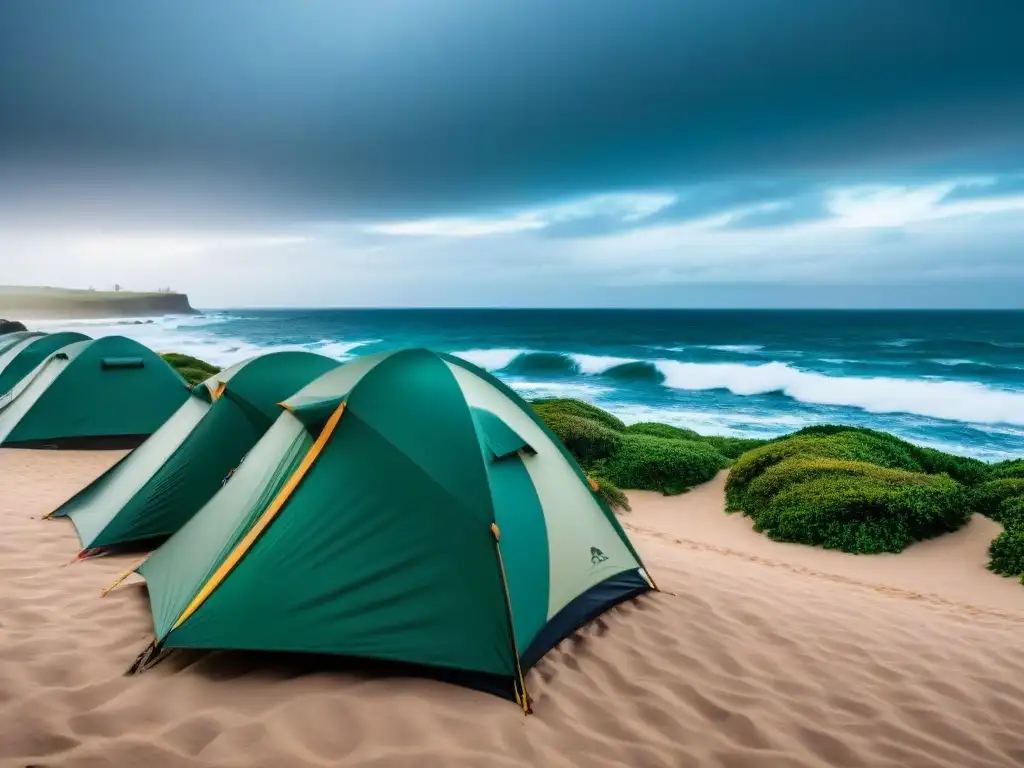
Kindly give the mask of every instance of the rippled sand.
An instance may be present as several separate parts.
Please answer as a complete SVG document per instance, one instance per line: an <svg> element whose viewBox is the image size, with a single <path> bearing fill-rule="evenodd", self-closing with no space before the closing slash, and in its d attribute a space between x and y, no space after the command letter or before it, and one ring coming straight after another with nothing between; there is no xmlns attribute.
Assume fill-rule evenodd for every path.
<svg viewBox="0 0 1024 768"><path fill-rule="evenodd" d="M526 718L509 701L442 683L295 667L294 662L226 653L174 657L135 678L122 675L152 636L144 587L131 581L102 600L98 594L133 558L104 558L68 564L78 549L69 521L42 521L41 516L114 461L115 454L0 451L0 766L409 766L805 766L928 767L1024 766L1024 586L986 573L984 550L994 533L991 522L976 519L962 532L891 558L860 558L770 542L752 532L746 519L722 514L722 478L677 499L634 493L634 512L623 519L663 591L616 608L563 643L528 676L536 714Z"/></svg>

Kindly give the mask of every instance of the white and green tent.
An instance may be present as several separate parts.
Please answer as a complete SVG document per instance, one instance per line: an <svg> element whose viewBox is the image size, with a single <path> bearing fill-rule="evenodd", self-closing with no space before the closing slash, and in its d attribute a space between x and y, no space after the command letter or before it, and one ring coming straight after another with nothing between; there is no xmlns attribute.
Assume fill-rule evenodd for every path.
<svg viewBox="0 0 1024 768"><path fill-rule="evenodd" d="M85 552L130 547L143 547L164 541L197 512L221 486L225 479L270 427L281 411L278 403L341 363L335 360L306 351L280 351L247 360L216 374L192 389L192 396L150 437L114 467L53 512L50 517L69 517L75 526Z"/></svg>
<svg viewBox="0 0 1024 768"><path fill-rule="evenodd" d="M176 648L233 649L317 653L409 664L462 674L462 681L502 691L528 708L524 674L550 649L579 626L618 603L654 587L621 526L569 454L526 403L494 377L457 357L415 349L364 356L320 377L283 403L285 410L223 488L200 511L136 570L148 581L156 639L141 664L156 650Z"/></svg>

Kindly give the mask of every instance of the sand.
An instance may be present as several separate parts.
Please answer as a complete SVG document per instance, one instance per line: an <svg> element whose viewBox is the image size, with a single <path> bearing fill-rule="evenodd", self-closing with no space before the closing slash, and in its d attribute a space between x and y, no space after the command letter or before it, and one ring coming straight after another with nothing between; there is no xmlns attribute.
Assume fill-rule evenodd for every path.
<svg viewBox="0 0 1024 768"><path fill-rule="evenodd" d="M752 532L747 519L723 514L722 478L677 499L632 493L634 512L622 518L662 590L614 609L553 650L528 677L536 714L526 718L507 700L438 682L296 668L272 658L225 653L173 658L138 677L122 675L152 635L144 587L131 581L101 600L98 592L133 561L127 556L68 563L78 551L71 523L38 518L116 460L116 454L0 451L0 766L11 766L274 766L720 766L724 768L787 766L941 767L1022 766L1024 758L1024 586L984 571L985 551L995 527L982 519L944 540L917 545L898 557L857 557L774 543Z"/></svg>

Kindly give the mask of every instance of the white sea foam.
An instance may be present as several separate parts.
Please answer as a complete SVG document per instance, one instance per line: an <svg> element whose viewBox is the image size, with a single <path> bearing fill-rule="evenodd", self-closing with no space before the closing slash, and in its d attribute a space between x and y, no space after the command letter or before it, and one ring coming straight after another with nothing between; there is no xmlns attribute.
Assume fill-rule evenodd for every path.
<svg viewBox="0 0 1024 768"><path fill-rule="evenodd" d="M757 413L717 409L702 410L652 406L635 404L623 405L611 403L600 403L601 407L608 409L627 424L642 422L659 422L695 430L702 435L717 435L737 437L771 437L798 429L812 423L806 417L794 415Z"/></svg>
<svg viewBox="0 0 1024 768"><path fill-rule="evenodd" d="M213 313L193 316L169 316L153 318L126 318L59 321L39 321L32 328L52 332L63 330L77 330L94 338L118 335L131 338L159 352L179 352L191 355L219 366L228 366L258 355L281 351L310 351L340 360L349 359L356 348L379 341L375 339L345 341L325 339L307 343L260 345L229 336L222 336L204 330L207 326L217 325L236 318L228 314Z"/></svg>
<svg viewBox="0 0 1024 768"><path fill-rule="evenodd" d="M481 368L491 371L497 371L506 367L514 360L521 355L529 353L529 350L519 349L475 349L463 351L453 352L452 354Z"/></svg>
<svg viewBox="0 0 1024 768"><path fill-rule="evenodd" d="M577 366L580 372L587 375L599 374L617 366L625 364L639 362L633 359L610 356L603 356L583 354L571 354L569 356Z"/></svg>
<svg viewBox="0 0 1024 768"><path fill-rule="evenodd" d="M758 352L764 349L763 345L750 344L748 345L741 344L739 345L704 345L704 348L720 351L746 354Z"/></svg>
<svg viewBox="0 0 1024 768"><path fill-rule="evenodd" d="M552 382L540 381L510 380L506 383L524 398L531 399L550 397L572 397L590 400L613 391L609 388L586 383Z"/></svg>
<svg viewBox="0 0 1024 768"><path fill-rule="evenodd" d="M872 413L906 413L941 419L983 424L1004 424L1024 425L1024 392L993 389L980 383L879 377L836 377L798 370L783 363L773 362L760 365L728 364L698 364L663 360L655 363L665 377L665 386L686 390L724 389L744 396L780 392L803 403L853 407Z"/></svg>

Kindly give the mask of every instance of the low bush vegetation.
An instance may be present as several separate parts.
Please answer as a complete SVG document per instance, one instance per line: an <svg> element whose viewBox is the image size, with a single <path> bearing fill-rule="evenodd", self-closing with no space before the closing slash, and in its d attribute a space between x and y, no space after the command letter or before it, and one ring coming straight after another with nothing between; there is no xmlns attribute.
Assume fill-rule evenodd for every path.
<svg viewBox="0 0 1024 768"><path fill-rule="evenodd" d="M745 453L766 444L769 440L750 438L740 438L724 436L701 436L700 441L713 447L720 453L730 459L735 460Z"/></svg>
<svg viewBox="0 0 1024 768"><path fill-rule="evenodd" d="M537 413L546 420L546 415L557 414L569 415L590 420L598 423L607 428L620 432L626 429L625 424L615 416L587 402L569 398L552 398L533 401L532 405Z"/></svg>
<svg viewBox="0 0 1024 768"><path fill-rule="evenodd" d="M925 484L930 480L927 475L901 470L890 469L864 462L842 460L793 457L773 466L751 481L745 497L745 511L752 516L766 508L779 493L792 486L826 477L851 476L869 479L880 485L898 486L902 485Z"/></svg>
<svg viewBox="0 0 1024 768"><path fill-rule="evenodd" d="M631 507L625 493L609 480L600 476L591 476L590 478L593 483L597 485L598 492L608 506L613 510L631 511Z"/></svg>
<svg viewBox="0 0 1024 768"><path fill-rule="evenodd" d="M657 423L643 423L627 426L614 416L588 403L571 399L547 399L533 402L534 409L588 473L620 488L651 490L667 494L682 493L695 485L712 479L718 471L729 464L729 459L711 441L688 429Z"/></svg>
<svg viewBox="0 0 1024 768"><path fill-rule="evenodd" d="M555 408L550 408L538 411L547 425L565 445L584 469L593 467L596 462L610 458L618 449L624 437L621 433L597 421Z"/></svg>
<svg viewBox="0 0 1024 768"><path fill-rule="evenodd" d="M221 368L191 356L178 353L165 353L160 356L177 371L189 384L194 385L201 383L213 375L220 372Z"/></svg>
<svg viewBox="0 0 1024 768"><path fill-rule="evenodd" d="M1002 462L992 465L989 475L992 479L1009 478L1017 478L1024 479L1024 459L1016 459Z"/></svg>
<svg viewBox="0 0 1024 768"><path fill-rule="evenodd" d="M728 510L742 511L753 519L757 529L776 539L816 545L856 553L898 552L913 542L958 529L976 509L994 517L1000 504L1024 490L1016 480L991 481L992 468L982 462L917 446L892 435L862 428L825 425L807 428L742 454L733 466L726 486Z"/></svg>
<svg viewBox="0 0 1024 768"><path fill-rule="evenodd" d="M1024 499L1024 478L1005 477L988 481L973 488L971 494L971 506L973 511L991 518L999 522L1003 522L1001 512L1005 503L1015 499Z"/></svg>
<svg viewBox="0 0 1024 768"><path fill-rule="evenodd" d="M965 485L974 485L988 478L989 467L980 461L950 455L915 445L889 434L863 428L825 425L806 428L743 454L734 465L727 484L727 505L732 511L743 509L746 491L752 480L774 465L796 456L863 462L885 468L903 470L931 475L944 474Z"/></svg>
<svg viewBox="0 0 1024 768"><path fill-rule="evenodd" d="M682 493L699 484L709 481L729 462L711 446L693 440L678 440L641 434L625 434L616 452L605 464L603 468L608 477L620 487L656 491L669 495Z"/></svg>
<svg viewBox="0 0 1024 768"><path fill-rule="evenodd" d="M794 437L808 436L827 437L841 440L852 450L860 452L862 459L888 467L905 469L932 474L945 473L962 484L973 485L988 479L991 468L979 460L947 454L933 449L915 445L891 434L865 428L839 425L820 425L805 428L777 440L788 440Z"/></svg>
<svg viewBox="0 0 1024 768"><path fill-rule="evenodd" d="M1005 530L991 543L989 570L1007 576L1022 576L1024 572L1024 495L1004 501L1000 507L998 518Z"/></svg>
<svg viewBox="0 0 1024 768"><path fill-rule="evenodd" d="M864 462L823 459L793 458L775 465L753 481L747 493L745 512L754 519L755 529L777 540L807 544L856 553L900 552L911 543L958 529L970 518L962 486L946 475L932 475L884 468Z"/></svg>
<svg viewBox="0 0 1024 768"><path fill-rule="evenodd" d="M696 431L676 426L666 424L650 422L642 422L628 425L624 430L630 434L639 434L669 439L686 440L702 440L701 436Z"/></svg>

